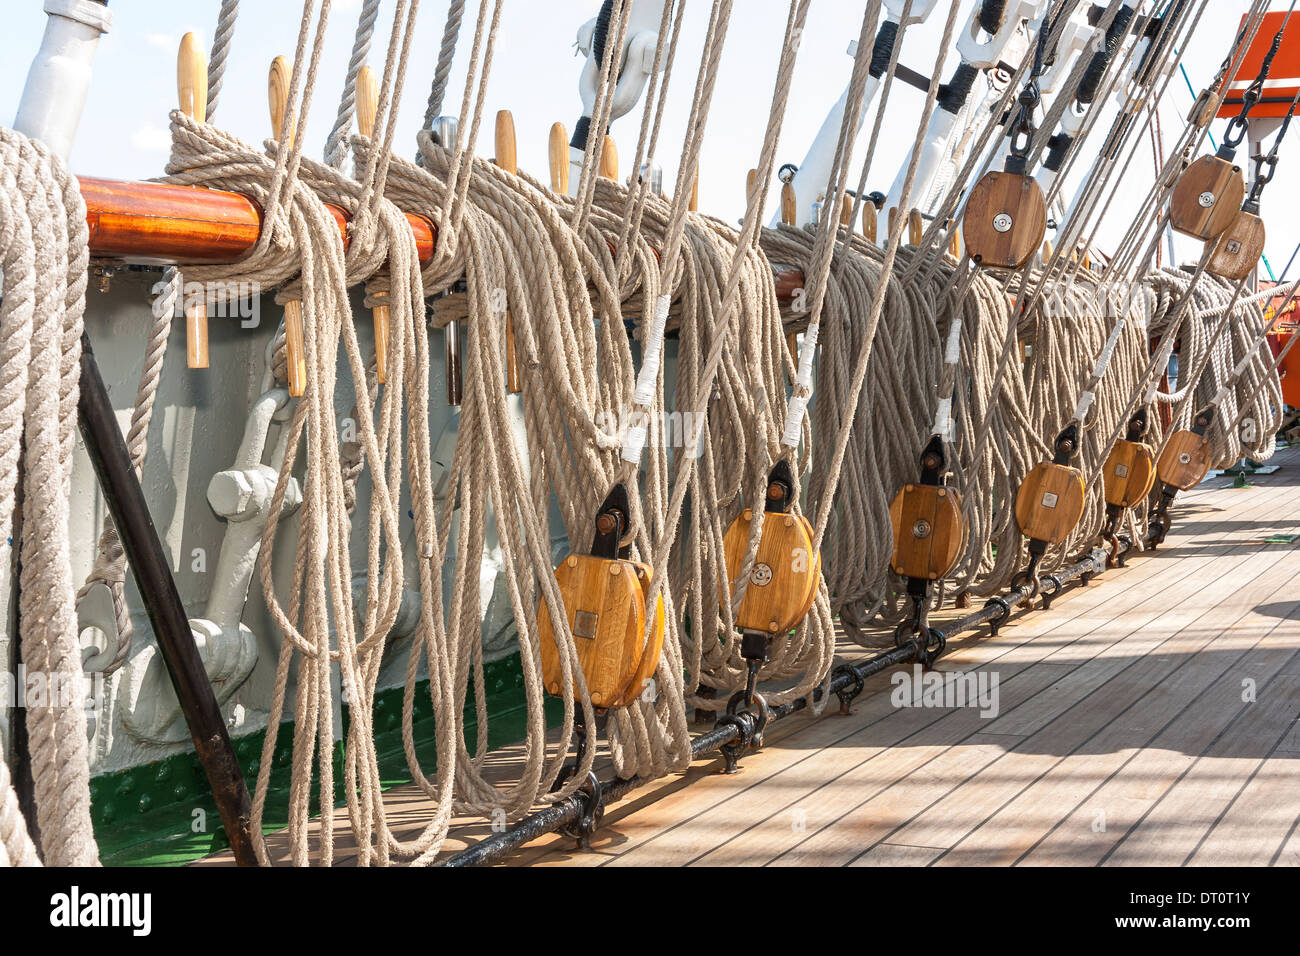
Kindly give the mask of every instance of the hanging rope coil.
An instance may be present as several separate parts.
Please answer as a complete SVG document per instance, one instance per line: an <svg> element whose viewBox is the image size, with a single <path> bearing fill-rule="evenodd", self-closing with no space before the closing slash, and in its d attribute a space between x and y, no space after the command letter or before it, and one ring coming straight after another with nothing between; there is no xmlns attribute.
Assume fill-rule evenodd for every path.
<svg viewBox="0 0 1300 956"><path fill-rule="evenodd" d="M0 387L6 413L0 427L0 516L11 527L21 461L22 505L18 618L21 655L27 674L43 675L46 699L28 702L26 720L41 858L49 866L96 866L98 854L90 819L89 776L86 706L70 559L68 514L76 424L82 324L89 257L85 207L75 180L44 145L0 127L4 187L0 192L0 252L4 286L0 315ZM14 798L8 775L0 784L0 834L9 862L35 863L32 840L14 814Z"/></svg>

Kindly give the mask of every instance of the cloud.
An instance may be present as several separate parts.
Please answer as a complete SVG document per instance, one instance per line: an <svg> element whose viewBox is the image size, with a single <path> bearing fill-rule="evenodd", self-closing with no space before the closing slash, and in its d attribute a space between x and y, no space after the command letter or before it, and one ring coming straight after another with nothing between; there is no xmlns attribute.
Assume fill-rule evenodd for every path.
<svg viewBox="0 0 1300 956"><path fill-rule="evenodd" d="M137 150L148 152L167 152L171 146L171 136L168 129L150 124L139 127L131 135L130 140L131 146Z"/></svg>
<svg viewBox="0 0 1300 956"><path fill-rule="evenodd" d="M179 41L173 34L151 32L144 35L145 41L151 45L164 49L173 50L179 46Z"/></svg>

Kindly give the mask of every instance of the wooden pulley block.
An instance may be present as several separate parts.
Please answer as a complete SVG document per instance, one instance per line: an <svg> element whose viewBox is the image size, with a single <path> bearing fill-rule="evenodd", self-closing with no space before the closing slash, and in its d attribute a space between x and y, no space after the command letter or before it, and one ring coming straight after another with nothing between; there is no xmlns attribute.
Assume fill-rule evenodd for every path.
<svg viewBox="0 0 1300 956"><path fill-rule="evenodd" d="M600 708L618 706L640 667L646 614L644 590L638 578L638 567L634 562L591 555L570 554L554 569L582 671L593 706ZM562 670L554 629L546 603L542 600L538 612L539 637L545 689L553 695L562 695Z"/></svg>
<svg viewBox="0 0 1300 956"><path fill-rule="evenodd" d="M1224 232L1220 234L1217 244L1205 269L1212 274L1231 281L1240 281L1253 273L1264 251L1266 235L1264 221L1248 207L1241 209Z"/></svg>
<svg viewBox="0 0 1300 956"><path fill-rule="evenodd" d="M616 485L598 512L592 554L569 554L554 571L582 671L593 706L603 709L625 705L640 695L659 664L664 638L664 609L661 597L654 608L654 625L646 638L647 592L651 577L650 568L620 555L619 541L625 530L629 506L627 490L622 484ZM564 694L562 670L554 626L544 599L538 609L539 640L545 690L556 696Z"/></svg>
<svg viewBox="0 0 1300 956"><path fill-rule="evenodd" d="M1129 508L1145 500L1153 485L1156 475L1155 458L1153 452L1145 443L1120 439L1115 443L1103 469L1104 498L1107 504L1122 508Z"/></svg>
<svg viewBox="0 0 1300 956"><path fill-rule="evenodd" d="M1211 450L1209 442L1205 436L1190 430L1179 430L1170 436L1157 462L1157 475L1164 484L1183 490L1189 490L1201 482L1211 465Z"/></svg>
<svg viewBox="0 0 1300 956"><path fill-rule="evenodd" d="M946 450L941 436L933 435L922 452L920 460L920 481L905 485L896 495L890 505L890 518L894 536L894 549L890 565L896 573L913 580L934 581L944 577L952 568L963 539L964 525L959 494L942 484L946 470Z"/></svg>
<svg viewBox="0 0 1300 956"><path fill-rule="evenodd" d="M820 572L820 563L812 556L811 539L806 525L792 514L766 513L758 552L749 576L749 583L734 622L739 629L777 635L791 630L807 612L815 598ZM727 572L734 585L747 549L753 515L747 508L729 527L724 537Z"/></svg>
<svg viewBox="0 0 1300 956"><path fill-rule="evenodd" d="M964 529L960 496L951 488L926 484L906 484L895 496L890 506L890 518L894 533L894 550L891 559L892 570L905 577L934 581L945 577L951 569L960 549Z"/></svg>
<svg viewBox="0 0 1300 956"><path fill-rule="evenodd" d="M821 565L820 556L813 553L811 527L807 520L789 512L793 490L793 478L787 463L783 461L777 465L769 479L768 499L759 546L735 623L738 629L775 635L786 633L799 623L812 605L820 584ZM747 550L754 514L747 508L727 529L723 544L728 576L734 590Z"/></svg>
<svg viewBox="0 0 1300 956"><path fill-rule="evenodd" d="M1205 89L1199 95L1187 115L1188 123L1198 129L1202 129L1213 120L1220 107L1222 100L1222 93L1209 89Z"/></svg>
<svg viewBox="0 0 1300 956"><path fill-rule="evenodd" d="M1058 544L1071 533L1082 516L1085 502L1085 487L1082 474L1077 468L1052 462L1039 462L1030 472L1020 486L1015 503L1015 517L1021 532L1028 538Z"/></svg>
<svg viewBox="0 0 1300 956"><path fill-rule="evenodd" d="M962 218L962 238L970 258L979 266L1013 269L1023 266L1038 250L1045 235L1047 220L1046 202L1042 190L1032 176L1015 173L988 172L972 190Z"/></svg>
<svg viewBox="0 0 1300 956"><path fill-rule="evenodd" d="M1220 235L1231 225L1242 204L1245 191L1241 168L1228 159L1215 155L1207 155L1196 160L1184 171L1175 185L1170 198L1169 219L1171 228L1180 233L1203 240L1208 240Z"/></svg>

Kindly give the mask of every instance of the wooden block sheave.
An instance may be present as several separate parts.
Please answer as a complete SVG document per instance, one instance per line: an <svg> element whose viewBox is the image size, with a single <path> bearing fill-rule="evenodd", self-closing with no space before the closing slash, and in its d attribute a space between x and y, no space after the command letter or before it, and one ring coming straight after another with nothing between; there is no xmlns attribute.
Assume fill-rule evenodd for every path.
<svg viewBox="0 0 1300 956"><path fill-rule="evenodd" d="M1264 251L1266 234L1264 222L1259 216L1245 209L1239 211L1224 232L1219 235L1217 243L1205 270L1228 281L1240 281L1253 273Z"/></svg>
<svg viewBox="0 0 1300 956"><path fill-rule="evenodd" d="M1221 234L1230 226L1240 210L1244 197L1244 184L1241 169L1230 161L1217 156L1207 155L1196 160L1181 175L1171 194L1169 210L1170 226L1177 232L1203 240L1210 240Z"/></svg>
<svg viewBox="0 0 1300 956"><path fill-rule="evenodd" d="M1185 429L1172 433L1157 461L1157 475L1164 484L1183 490L1188 490L1200 483L1209 469L1212 461L1210 443L1206 437Z"/></svg>
<svg viewBox="0 0 1300 956"><path fill-rule="evenodd" d="M1153 485L1156 476L1155 459L1151 449L1144 443L1120 439L1115 444L1103 468L1104 499L1108 505L1124 508L1132 507L1145 500Z"/></svg>
<svg viewBox="0 0 1300 956"><path fill-rule="evenodd" d="M1064 541L1078 523L1082 515L1085 501L1085 489L1082 474L1076 468L1051 462L1039 462L1030 472L1021 485L1016 498L1015 515L1019 528L1026 537L1054 544Z"/></svg>

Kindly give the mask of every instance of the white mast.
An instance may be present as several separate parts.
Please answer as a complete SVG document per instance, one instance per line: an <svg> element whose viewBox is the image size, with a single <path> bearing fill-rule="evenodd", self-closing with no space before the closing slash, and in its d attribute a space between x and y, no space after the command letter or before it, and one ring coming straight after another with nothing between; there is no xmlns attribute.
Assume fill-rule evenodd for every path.
<svg viewBox="0 0 1300 956"><path fill-rule="evenodd" d="M829 112L791 183L795 193L797 210L802 217L806 217L819 197L827 191L836 148L847 105L849 90L847 86ZM887 58L892 49L893 41L902 22L905 0L884 0L886 17L877 33L875 53L879 54L883 46L883 55ZM863 105L854 137L860 132L867 113L879 87L879 76L873 67L872 75L867 78L863 94ZM908 25L920 23L926 19L938 0L914 0L911 14L906 21ZM779 209L769 225L774 229L780 222ZM855 43L849 48L850 55L856 55ZM885 29L887 24L893 24L893 30Z"/></svg>
<svg viewBox="0 0 1300 956"><path fill-rule="evenodd" d="M955 46L962 60L948 88L953 89L965 82L967 88L946 100L941 96L938 109L932 114L911 195L923 199L930 193L933 182L948 155L953 132L969 94L969 83L974 81L976 72L995 68L1012 42L1023 36L1023 22L1039 18L1047 0L1014 0L1006 5L996 34L982 34L988 38L980 41L983 4L976 4ZM898 205L907 171L904 163L890 189L884 208L885 216Z"/></svg>
<svg viewBox="0 0 1300 956"><path fill-rule="evenodd" d="M628 19L625 44L619 54L618 80L613 95L611 122L629 112L640 98L653 68L658 41L658 30L663 17L664 0L632 0L626 15ZM599 15L583 24L578 30L576 47L587 59L578 84L583 107L583 115L575 129L570 144L570 168L569 185L570 195L575 195L580 177L589 123L594 109L606 39L604 35L613 6L612 0L605 0ZM603 19L600 49L595 49L597 29Z"/></svg>
<svg viewBox="0 0 1300 956"><path fill-rule="evenodd" d="M48 17L42 44L30 68L13 128L29 137L40 140L60 157L66 160L72 147L91 81L93 60L99 37L109 29L113 17L106 3L93 0L45 0L44 9Z"/></svg>

